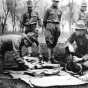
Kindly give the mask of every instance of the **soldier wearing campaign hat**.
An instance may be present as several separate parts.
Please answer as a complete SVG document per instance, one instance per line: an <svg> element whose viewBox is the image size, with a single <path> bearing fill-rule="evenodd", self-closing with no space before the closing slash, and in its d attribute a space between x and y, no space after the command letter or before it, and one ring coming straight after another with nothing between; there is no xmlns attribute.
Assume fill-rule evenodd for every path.
<svg viewBox="0 0 88 88"><path fill-rule="evenodd" d="M80 21L76 22L75 29L75 31L68 40L69 40L70 45L71 44L75 41L77 45L76 54L78 57L81 57L87 53L88 53L88 43L87 45L88 41L88 38L86 36L87 28L83 20L78 20Z"/></svg>
<svg viewBox="0 0 88 88"><path fill-rule="evenodd" d="M74 58L70 58L68 57L67 60L69 58L69 60L67 61L71 60L70 61L72 60L73 62L71 62L75 65L73 67L76 67L73 69L71 66L71 69L69 66L68 70L70 68L71 71L73 71L75 69L80 72L82 71L82 67L87 68L88 68L88 64L87 66L88 62L88 38L86 33L87 31L87 26L86 28L85 24L83 20L79 20L78 22L77 20L75 27L75 31L68 40L69 45L67 46L69 47L70 44L71 46L75 41L76 45L76 48L74 52L72 53L75 53L71 56ZM80 66L77 64L79 61ZM77 70L78 67L79 70ZM69 51L71 51L70 49ZM73 63L74 61L75 63Z"/></svg>

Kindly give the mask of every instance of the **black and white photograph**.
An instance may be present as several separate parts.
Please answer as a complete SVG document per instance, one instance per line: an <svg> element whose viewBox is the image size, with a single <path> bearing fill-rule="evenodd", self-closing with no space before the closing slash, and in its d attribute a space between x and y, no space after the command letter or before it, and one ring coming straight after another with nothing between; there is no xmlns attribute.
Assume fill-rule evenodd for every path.
<svg viewBox="0 0 88 88"><path fill-rule="evenodd" d="M0 88L88 88L88 0L0 0Z"/></svg>

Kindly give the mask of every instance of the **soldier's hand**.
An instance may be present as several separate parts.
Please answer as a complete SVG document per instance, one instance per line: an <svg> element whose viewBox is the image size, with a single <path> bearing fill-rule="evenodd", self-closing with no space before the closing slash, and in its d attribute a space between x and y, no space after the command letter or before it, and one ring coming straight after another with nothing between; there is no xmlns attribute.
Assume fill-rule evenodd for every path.
<svg viewBox="0 0 88 88"><path fill-rule="evenodd" d="M84 61L88 60L88 55L86 55L82 57Z"/></svg>
<svg viewBox="0 0 88 88"><path fill-rule="evenodd" d="M73 62L78 62L83 60L83 58L80 58L76 56L73 56Z"/></svg>
<svg viewBox="0 0 88 88"><path fill-rule="evenodd" d="M39 43L36 39L35 43L37 47L39 44Z"/></svg>
<svg viewBox="0 0 88 88"><path fill-rule="evenodd" d="M24 63L24 59L20 57L21 58L18 58L15 60L19 63Z"/></svg>
<svg viewBox="0 0 88 88"><path fill-rule="evenodd" d="M30 25L30 23L28 22L26 22L25 25Z"/></svg>

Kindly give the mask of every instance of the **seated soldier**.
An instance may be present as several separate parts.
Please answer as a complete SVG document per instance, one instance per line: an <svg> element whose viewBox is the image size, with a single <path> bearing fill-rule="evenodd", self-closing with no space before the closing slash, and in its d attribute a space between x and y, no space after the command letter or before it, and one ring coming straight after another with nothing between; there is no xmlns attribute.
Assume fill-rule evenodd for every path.
<svg viewBox="0 0 88 88"><path fill-rule="evenodd" d="M84 67L88 68L88 40L86 32L87 32L87 29L84 22L81 20L79 20L76 24L76 26L75 31L68 40L68 45L71 45L67 47L69 47L69 49L73 52L74 50L73 56L72 54L72 58L69 58L69 61L67 58L67 63L68 61L72 62L69 66L68 68L73 71L76 72L76 71L81 72L83 67ZM71 46L75 41L76 46L75 49L72 49ZM73 63L75 64L72 64ZM72 65L74 66L71 66ZM76 67L77 66L79 67Z"/></svg>
<svg viewBox="0 0 88 88"><path fill-rule="evenodd" d="M35 44L38 45L38 41L36 40L35 35L34 37L32 33L32 35L26 34L28 35L24 34L19 34L21 35L13 34L6 34L8 35L4 35L0 36L0 73L3 72L4 60L6 59L4 58L6 51L9 51L14 50L14 51L19 53L19 57L15 60L19 63L20 62L24 63L22 61L22 57L21 59L22 55L22 51L21 50L23 46L28 47L32 46L33 43L37 43Z"/></svg>

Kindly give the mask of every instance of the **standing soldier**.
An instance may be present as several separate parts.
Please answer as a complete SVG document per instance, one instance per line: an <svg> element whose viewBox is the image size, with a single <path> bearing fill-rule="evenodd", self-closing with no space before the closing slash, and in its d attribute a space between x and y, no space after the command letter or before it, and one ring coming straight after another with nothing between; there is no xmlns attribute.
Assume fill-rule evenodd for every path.
<svg viewBox="0 0 88 88"><path fill-rule="evenodd" d="M43 22L45 29L45 38L48 49L49 58L48 56L49 62L50 62L54 60L54 54L53 53L55 45L56 46L58 39L58 38L60 35L60 24L62 12L61 11L58 7L59 0L52 0L52 6L48 9L47 10L45 14Z"/></svg>
<svg viewBox="0 0 88 88"><path fill-rule="evenodd" d="M32 2L33 1L29 0L27 2L27 10L28 10L24 15L23 13L22 22L23 27L25 27L25 34L31 33L29 34L35 33L36 35L36 39L38 39L38 30L36 30L37 24L41 27L42 26L41 21L37 12L33 10L33 7ZM30 50L29 54L33 53L32 52L31 47L29 48L29 52Z"/></svg>
<svg viewBox="0 0 88 88"><path fill-rule="evenodd" d="M85 23L88 28L88 14L86 12L87 8L87 4L86 3L82 3L79 14L79 16L78 20L83 20Z"/></svg>

